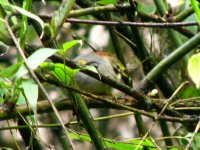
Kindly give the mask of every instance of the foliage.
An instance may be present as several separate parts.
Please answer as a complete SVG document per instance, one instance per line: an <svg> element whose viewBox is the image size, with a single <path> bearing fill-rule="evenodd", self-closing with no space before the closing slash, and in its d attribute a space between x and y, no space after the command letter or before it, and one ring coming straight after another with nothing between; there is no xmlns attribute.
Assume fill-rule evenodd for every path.
<svg viewBox="0 0 200 150"><path fill-rule="evenodd" d="M1 0L0 5L0 111L0 121L7 120L7 125L0 130L10 130L9 135L13 140L5 138L0 145L1 149L23 149L27 146L31 149L45 149L51 145L55 145L56 149L76 149L85 148L87 142L99 149L109 148L118 150L139 149L199 149L199 123L200 71L200 57L199 50L200 34L198 30L200 17L199 2L195 0L187 1L181 1L175 6L169 1L154 0L153 2L146 1L108 0L88 1L76 0L69 0L65 2L57 1L36 1L32 0L14 1ZM123 82L111 79L110 77L100 73L96 60L89 62L80 63L72 60L77 56L93 51L102 51L113 53L120 62L114 62L112 67L117 76L123 78ZM80 72L92 77L109 86L118 90L110 95L96 95L79 88L74 76ZM37 131L41 127L48 128L54 138L50 139L47 134L44 141L41 137L41 133ZM12 133L17 131L21 134L23 142ZM88 25L94 24L94 20L104 26ZM150 27L138 27L149 23ZM119 24L111 26L112 20ZM106 47L101 46L101 42L105 43ZM79 148L76 141L79 141L81 146ZM13 143L6 146L6 142ZM133 26L133 22L139 23ZM109 40L105 37L109 34ZM106 53L100 53L103 57ZM132 122L134 116L136 122ZM79 19L70 18L75 16ZM157 91L152 96L153 91ZM57 104L62 102L62 106ZM95 109L90 111L90 107ZM61 109L62 113L57 113Z"/></svg>

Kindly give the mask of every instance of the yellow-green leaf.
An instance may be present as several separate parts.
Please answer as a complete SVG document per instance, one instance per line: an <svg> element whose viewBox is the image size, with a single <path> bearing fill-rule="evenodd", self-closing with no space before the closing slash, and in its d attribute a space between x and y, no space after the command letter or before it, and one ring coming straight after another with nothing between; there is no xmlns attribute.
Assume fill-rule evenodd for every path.
<svg viewBox="0 0 200 150"><path fill-rule="evenodd" d="M195 84L198 89L200 86L200 74L199 76L200 72L200 53L197 54L193 55L189 60L187 70L188 68L188 72L190 77Z"/></svg>

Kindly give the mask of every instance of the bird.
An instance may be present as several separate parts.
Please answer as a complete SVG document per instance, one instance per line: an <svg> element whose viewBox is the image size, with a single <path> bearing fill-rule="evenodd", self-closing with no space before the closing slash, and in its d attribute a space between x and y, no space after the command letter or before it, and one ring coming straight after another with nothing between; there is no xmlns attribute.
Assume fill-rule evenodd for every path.
<svg viewBox="0 0 200 150"><path fill-rule="evenodd" d="M124 70L124 68L122 64L117 58L114 54L107 52L90 52L92 53L81 55L79 56L74 59L75 62L81 65L89 66L93 66L96 68L96 72L100 75L98 76L104 75L104 76L109 78L118 82L122 82L122 76L125 75ZM80 89L93 94L100 95L112 95L113 89L113 88L106 84L96 79L81 72L79 72L75 74L74 78L79 88Z"/></svg>

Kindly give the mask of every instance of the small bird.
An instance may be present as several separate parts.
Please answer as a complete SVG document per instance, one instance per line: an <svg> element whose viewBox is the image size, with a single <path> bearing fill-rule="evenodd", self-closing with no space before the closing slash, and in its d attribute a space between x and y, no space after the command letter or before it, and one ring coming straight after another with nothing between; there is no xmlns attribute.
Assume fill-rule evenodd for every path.
<svg viewBox="0 0 200 150"><path fill-rule="evenodd" d="M120 61L112 54L107 52L93 52L88 54L79 56L78 57L74 59L74 61L82 65L86 65L93 66L95 67L100 76L103 75L113 80L117 81L122 82L122 75L124 75L124 68ZM79 73L75 74L75 80L79 88L84 91L99 95L111 95L113 90L113 88L108 85L101 82L92 77L89 76L81 72L77 72Z"/></svg>

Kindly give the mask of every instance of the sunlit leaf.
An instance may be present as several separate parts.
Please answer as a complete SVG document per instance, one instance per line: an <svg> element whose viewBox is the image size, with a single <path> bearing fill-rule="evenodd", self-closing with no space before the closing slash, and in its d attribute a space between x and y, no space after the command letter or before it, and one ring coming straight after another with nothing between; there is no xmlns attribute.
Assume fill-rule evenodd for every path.
<svg viewBox="0 0 200 150"><path fill-rule="evenodd" d="M58 51L58 53L65 56L66 52L71 48L79 44L79 46L82 46L82 40L72 40L63 44L63 49Z"/></svg>
<svg viewBox="0 0 200 150"><path fill-rule="evenodd" d="M200 53L197 54L193 55L189 60L187 70L188 68L188 72L190 77L195 84L198 89L200 86L200 74L199 76L200 72Z"/></svg>
<svg viewBox="0 0 200 150"><path fill-rule="evenodd" d="M96 3L96 4L101 5L107 5L112 4L116 4L117 0L101 0L97 2Z"/></svg>
<svg viewBox="0 0 200 150"><path fill-rule="evenodd" d="M182 90L179 95L180 98L185 99L189 98L196 97L200 96L200 92L194 85L192 86L191 84L190 86Z"/></svg>
<svg viewBox="0 0 200 150"><path fill-rule="evenodd" d="M35 52L29 57L28 56L27 62L29 67L33 70L35 69L43 62L49 57L56 53L58 50L56 49L46 48L42 48L40 49ZM17 79L28 73L28 71L23 63L17 72L15 76L16 78Z"/></svg>
<svg viewBox="0 0 200 150"><path fill-rule="evenodd" d="M71 77L73 76L72 69L62 64L55 64L52 70L52 73L58 80L67 85L69 85L71 81Z"/></svg>
<svg viewBox="0 0 200 150"><path fill-rule="evenodd" d="M58 80L64 84L68 85L70 84L75 73L78 72L79 69L72 69L69 67L63 64L58 63L54 64L54 63L45 62L40 65L43 70L45 69L49 72Z"/></svg>
<svg viewBox="0 0 200 150"><path fill-rule="evenodd" d="M191 0L191 4L196 14L198 23L200 23L200 11L198 3L196 0Z"/></svg>

